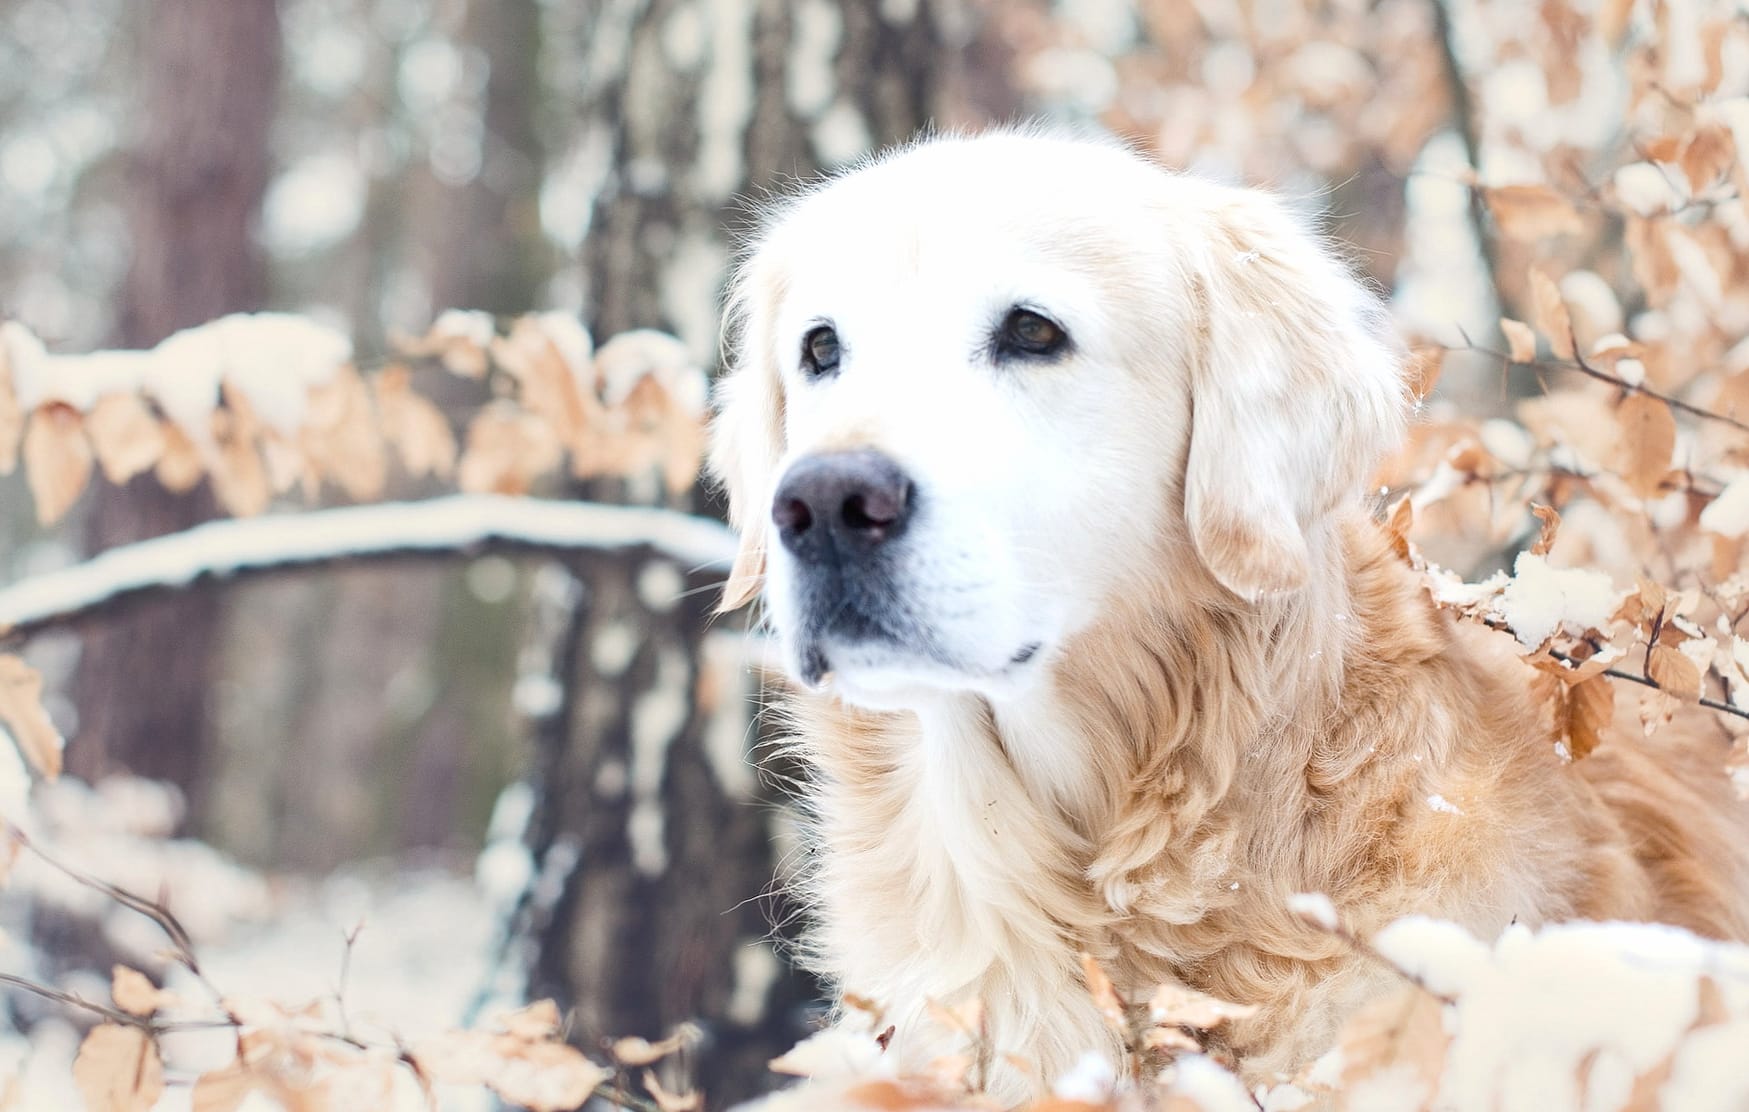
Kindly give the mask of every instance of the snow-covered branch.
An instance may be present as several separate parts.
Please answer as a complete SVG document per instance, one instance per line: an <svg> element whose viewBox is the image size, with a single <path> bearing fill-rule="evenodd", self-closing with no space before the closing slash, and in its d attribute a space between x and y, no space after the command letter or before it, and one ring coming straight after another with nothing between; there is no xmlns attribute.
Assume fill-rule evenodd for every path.
<svg viewBox="0 0 1749 1112"><path fill-rule="evenodd" d="M207 523L184 532L112 549L86 562L0 588L0 636L19 637L70 621L131 594L184 587L200 579L346 560L417 553L460 556L493 546L554 551L652 549L692 569L726 571L736 545L730 530L715 521L669 510L486 495L457 495L422 501L339 508Z"/></svg>

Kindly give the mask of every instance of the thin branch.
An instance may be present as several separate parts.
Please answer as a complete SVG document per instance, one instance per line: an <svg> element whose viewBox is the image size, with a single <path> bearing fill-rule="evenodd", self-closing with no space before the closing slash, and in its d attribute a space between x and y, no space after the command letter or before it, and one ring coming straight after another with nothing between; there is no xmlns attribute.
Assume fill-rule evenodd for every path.
<svg viewBox="0 0 1749 1112"><path fill-rule="evenodd" d="M489 549L553 552L650 548L692 569L727 571L737 543L728 529L714 520L669 510L486 495L457 495L416 502L347 507L206 523L186 531L111 549L84 563L0 587L0 641L19 641L50 627L66 625L132 595L185 588L198 581L350 561L414 555L439 558L471 557Z"/></svg>
<svg viewBox="0 0 1749 1112"><path fill-rule="evenodd" d="M9 821L2 820L7 835L21 847L28 850L47 865L76 882L97 892L155 923L171 941L177 960L186 967L217 1000L222 995L206 977L194 952L192 938L176 916L162 903L144 898L100 878L82 872L58 860L44 851L20 828Z"/></svg>
<svg viewBox="0 0 1749 1112"><path fill-rule="evenodd" d="M1612 678L1631 682L1660 691L1666 690L1648 675L1638 674L1614 668L1606 668L1599 674ZM1714 711L1749 720L1749 711L1726 702L1702 696L1698 700L1698 705ZM1579 666L1582 662L1558 650L1550 649L1548 654L1555 659L1574 666Z"/></svg>
<svg viewBox="0 0 1749 1112"><path fill-rule="evenodd" d="M1513 359L1510 354L1474 342L1460 329L1465 342L1463 346L1445 346L1444 351L1467 351L1491 356L1510 366L1524 366L1536 369L1552 367L1574 370L1627 392L1643 394L1697 418L1718 422L1745 433L1749 433L1749 423L1734 417L1716 412L1640 384L1631 383L1615 375L1592 366L1581 358L1539 360L1533 363L1521 363Z"/></svg>

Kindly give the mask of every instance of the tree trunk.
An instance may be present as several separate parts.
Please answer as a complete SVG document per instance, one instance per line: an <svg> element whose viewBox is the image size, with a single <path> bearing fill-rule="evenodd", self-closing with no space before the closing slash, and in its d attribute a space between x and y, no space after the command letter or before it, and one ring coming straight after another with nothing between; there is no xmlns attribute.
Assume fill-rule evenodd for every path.
<svg viewBox="0 0 1749 1112"><path fill-rule="evenodd" d="M124 347L150 347L176 330L263 304L266 266L252 234L269 175L268 135L277 101L281 46L276 0L153 0L140 19L144 80L128 196L132 259L121 293L117 340ZM73 695L81 722L68 756L74 772L92 778L117 768L178 783L199 811L208 744L206 701L218 628L219 594L210 591L149 602L89 632ZM103 486L95 490L85 536L88 551L190 527L215 513L206 487L184 495L168 493L148 474L119 489Z"/></svg>
<svg viewBox="0 0 1749 1112"><path fill-rule="evenodd" d="M529 838L543 876L564 878L554 897L535 910L528 990L575 1008L574 1038L591 1050L612 1035L660 1036L689 1021L705 1032L684 1071L721 1108L774 1086L765 1062L806 1034L818 987L782 960L773 944L789 925L765 897L777 885L780 802L752 770L754 730L745 668L710 663L728 633L705 634L717 592L668 566L620 557L581 561L551 663L565 697L537 727L537 812ZM748 201L879 145L904 140L929 121L952 63L933 6L862 0L704 5L677 0L593 6L583 28L597 75L584 107L585 127L609 158L583 251L586 316L598 341L639 326L673 330L706 362L716 354L717 302L736 234L752 222Z"/></svg>

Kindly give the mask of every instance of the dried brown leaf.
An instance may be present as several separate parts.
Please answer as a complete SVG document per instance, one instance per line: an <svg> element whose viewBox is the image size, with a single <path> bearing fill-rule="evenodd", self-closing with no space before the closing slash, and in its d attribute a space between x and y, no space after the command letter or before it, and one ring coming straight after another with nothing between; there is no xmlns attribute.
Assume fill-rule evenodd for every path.
<svg viewBox="0 0 1749 1112"><path fill-rule="evenodd" d="M1615 700L1615 688L1606 676L1598 675L1566 688L1567 710L1566 738L1570 755L1576 760L1589 755L1602 741L1613 720Z"/></svg>
<svg viewBox="0 0 1749 1112"><path fill-rule="evenodd" d="M1673 645L1660 643L1651 647L1647 661L1647 675L1663 692L1687 702L1695 702L1701 696L1702 672L1691 658Z"/></svg>
<svg viewBox="0 0 1749 1112"><path fill-rule="evenodd" d="M1449 1038L1444 1026L1441 1003L1436 997L1417 988L1409 988L1368 1003L1345 1024L1338 1044L1341 1052L1342 1082L1344 1089L1391 1069L1407 1069L1433 1089L1443 1070Z"/></svg>
<svg viewBox="0 0 1749 1112"><path fill-rule="evenodd" d="M1571 318L1556 281L1539 268L1532 268L1528 274L1533 301L1533 317L1536 327L1548 339L1552 353L1560 359L1573 359L1576 355Z"/></svg>
<svg viewBox="0 0 1749 1112"><path fill-rule="evenodd" d="M139 1028L106 1023L93 1028L82 1043L72 1068L73 1079L90 1112L148 1112L164 1092L163 1066L155 1043Z"/></svg>
<svg viewBox="0 0 1749 1112"><path fill-rule="evenodd" d="M76 501L89 482L93 469L94 458L91 445L84 431L82 413L62 403L49 403L38 408L32 414L23 444L23 457L39 523L45 525L58 521Z"/></svg>
<svg viewBox="0 0 1749 1112"><path fill-rule="evenodd" d="M1126 1006L1112 982L1090 953L1081 953L1080 959L1086 986L1093 1001L1108 1025L1115 1031L1123 1032L1127 1030Z"/></svg>
<svg viewBox="0 0 1749 1112"><path fill-rule="evenodd" d="M1167 984L1159 987L1150 999L1149 1014L1151 1022L1160 1025L1173 1025L1202 1030L1210 1030L1219 1027L1231 1019L1243 1019L1258 1012L1258 1006L1231 1003L1213 996L1182 986Z"/></svg>
<svg viewBox="0 0 1749 1112"><path fill-rule="evenodd" d="M1143 1046L1151 1050L1172 1051L1181 1051L1198 1053L1204 1050L1202 1042L1181 1028L1174 1026L1159 1026L1150 1028L1143 1032L1142 1040Z"/></svg>
<svg viewBox="0 0 1749 1112"><path fill-rule="evenodd" d="M164 446L155 470L157 481L168 490L175 493L185 493L198 484L205 473L206 467L200 451L183 429L172 423L163 426Z"/></svg>
<svg viewBox="0 0 1749 1112"><path fill-rule="evenodd" d="M105 478L111 483L121 484L156 465L164 450L165 437L159 421L144 400L137 393L119 392L106 395L97 402L86 416L85 426Z"/></svg>
<svg viewBox="0 0 1749 1112"><path fill-rule="evenodd" d="M16 655L0 654L0 721L17 744L23 757L36 772L50 781L58 777L62 767L62 740L42 704L43 681L39 672Z"/></svg>
<svg viewBox="0 0 1749 1112"><path fill-rule="evenodd" d="M1535 363L1537 355L1537 347L1535 333L1527 324L1509 317L1502 317L1499 322L1501 330L1508 342L1508 356L1512 362L1522 364Z"/></svg>
<svg viewBox="0 0 1749 1112"><path fill-rule="evenodd" d="M161 1009L174 1006L178 999L175 994L157 987L143 974L126 966L118 964L112 968L112 997L120 1009L136 1016L148 1016Z"/></svg>
<svg viewBox="0 0 1749 1112"><path fill-rule="evenodd" d="M407 473L415 477L430 475L446 478L453 472L457 455L457 444L447 419L435 404L412 389L410 369L397 365L385 369L373 382L383 435L386 442L396 450Z"/></svg>
<svg viewBox="0 0 1749 1112"><path fill-rule="evenodd" d="M265 511L271 502L272 486L258 445L264 428L246 399L240 392L227 386L225 390L225 406L215 410L212 416L213 437L218 451L212 461L211 476L214 493L221 505L231 514L238 517L255 516Z"/></svg>
<svg viewBox="0 0 1749 1112"><path fill-rule="evenodd" d="M1414 524L1414 508L1412 500L1407 493L1399 498L1392 508L1387 519L1387 532L1393 549L1401 559L1412 562L1413 558L1412 546L1407 534Z"/></svg>
<svg viewBox="0 0 1749 1112"><path fill-rule="evenodd" d="M612 1043L610 1051L615 1060L624 1065L636 1067L650 1065L676 1052L683 1044L680 1036L676 1035L656 1042L637 1037L626 1037L617 1039Z"/></svg>
<svg viewBox="0 0 1749 1112"><path fill-rule="evenodd" d="M1546 556L1550 551L1555 541L1560 527L1561 517L1553 507L1534 503L1530 508L1540 523L1539 535L1531 550L1533 555Z"/></svg>
<svg viewBox="0 0 1749 1112"><path fill-rule="evenodd" d="M1683 149L1678 161L1687 179L1691 194L1701 195L1730 171L1736 160L1736 152L1732 132L1724 125L1712 124L1700 127L1689 139Z"/></svg>
<svg viewBox="0 0 1749 1112"><path fill-rule="evenodd" d="M1441 345L1419 344L1411 349L1405 372L1411 395L1417 399L1425 399L1433 392L1441 375L1447 350Z"/></svg>
<svg viewBox="0 0 1749 1112"><path fill-rule="evenodd" d="M582 389L575 371L567 362L558 346L546 332L539 315L526 315L515 320L509 335L492 341L491 352L500 367L518 382L521 403L526 409L545 418L565 442L572 443L583 435L587 426L598 423L600 404L594 393Z"/></svg>
<svg viewBox="0 0 1749 1112"><path fill-rule="evenodd" d="M191 1097L192 1112L235 1112L257 1087L257 1081L253 1074L239 1064L200 1076L194 1084Z"/></svg>
<svg viewBox="0 0 1749 1112"><path fill-rule="evenodd" d="M643 1084L661 1112L697 1112L702 1106L702 1094L696 1091L684 1093L673 1093L664 1088L654 1071L645 1070L642 1075Z"/></svg>
<svg viewBox="0 0 1749 1112"><path fill-rule="evenodd" d="M499 1017L498 1023L506 1033L517 1039L536 1041L555 1038L560 1034L562 1020L556 1002L549 998L543 998Z"/></svg>
<svg viewBox="0 0 1749 1112"><path fill-rule="evenodd" d="M1659 492L1670 465L1676 442L1676 427L1674 417L1668 405L1661 400L1642 393L1632 393L1618 406L1617 417L1620 428L1620 445L1619 466L1621 474L1631 488L1642 498L1653 497Z"/></svg>
<svg viewBox="0 0 1749 1112"><path fill-rule="evenodd" d="M845 1107L872 1110L878 1112L933 1112L944 1105L944 1096L933 1087L916 1080L897 1081L881 1079L858 1084L844 1092Z"/></svg>
<svg viewBox="0 0 1749 1112"><path fill-rule="evenodd" d="M352 500L373 501L381 496L386 480L386 453L367 385L352 367L343 366L327 380L309 390L306 420L300 432L300 445L313 466L315 475L334 481Z"/></svg>
<svg viewBox="0 0 1749 1112"><path fill-rule="evenodd" d="M1583 231L1583 223L1576 208L1567 197L1545 186L1537 185L1509 185L1484 188L1484 196L1497 225L1505 238L1530 242L1561 235L1576 235Z"/></svg>
<svg viewBox="0 0 1749 1112"><path fill-rule="evenodd" d="M457 1084L484 1084L505 1099L539 1112L559 1112L576 1108L591 1096L596 1086L611 1078L612 1071L591 1062L576 1049L560 1042L522 1039L513 1035L484 1031L450 1031L415 1044L410 1054L421 1070L436 1080Z"/></svg>
<svg viewBox="0 0 1749 1112"><path fill-rule="evenodd" d="M457 481L463 491L478 493L525 494L536 480L552 472L563 459L561 443L546 420L501 402L488 407L475 416L468 426L465 450L458 468Z"/></svg>

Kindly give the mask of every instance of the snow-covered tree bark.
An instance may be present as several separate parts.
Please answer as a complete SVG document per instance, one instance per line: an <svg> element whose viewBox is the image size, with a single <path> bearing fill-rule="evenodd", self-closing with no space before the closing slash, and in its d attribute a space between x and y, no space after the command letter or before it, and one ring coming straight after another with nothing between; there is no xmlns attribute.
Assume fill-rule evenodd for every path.
<svg viewBox="0 0 1749 1112"><path fill-rule="evenodd" d="M277 0L156 0L139 11L143 79L128 191L131 262L121 293L117 340L124 347L148 347L177 330L260 305L265 293L265 264L253 233L269 173L268 137L277 101L281 43ZM207 746L206 702L218 629L219 599L210 593L155 600L88 631L73 699L81 721L68 757L74 772L91 778L115 766L179 784L198 813ZM153 477L144 476L123 487L101 490L93 500L85 538L91 550L187 528L212 515L212 499L204 486L185 494L167 492Z"/></svg>

